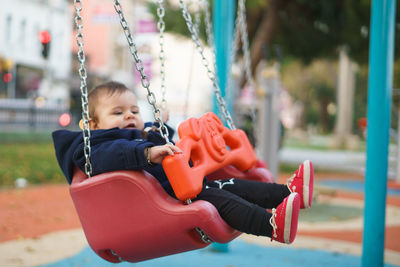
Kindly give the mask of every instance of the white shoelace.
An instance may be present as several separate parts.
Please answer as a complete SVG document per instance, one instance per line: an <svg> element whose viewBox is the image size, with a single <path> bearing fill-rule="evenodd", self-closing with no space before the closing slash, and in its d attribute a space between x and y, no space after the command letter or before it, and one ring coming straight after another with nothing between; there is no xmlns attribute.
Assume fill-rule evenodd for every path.
<svg viewBox="0 0 400 267"><path fill-rule="evenodd" d="M293 191L290 187L290 186L296 176L296 174L294 174L287 180L287 184L286 182L288 188L291 193L295 192L296 188L296 186L293 186Z"/></svg>
<svg viewBox="0 0 400 267"><path fill-rule="evenodd" d="M272 215L269 221L273 229L273 233L271 237L271 241L272 241L272 237L277 238L277 236L276 231L278 227L277 226L275 220L276 215L277 217L276 213L276 209L274 207L272 210Z"/></svg>

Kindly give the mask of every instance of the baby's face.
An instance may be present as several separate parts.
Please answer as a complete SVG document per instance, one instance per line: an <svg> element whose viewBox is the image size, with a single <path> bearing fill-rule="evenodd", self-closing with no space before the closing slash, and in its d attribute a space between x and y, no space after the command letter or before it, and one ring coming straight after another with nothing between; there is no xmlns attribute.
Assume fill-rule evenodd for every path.
<svg viewBox="0 0 400 267"><path fill-rule="evenodd" d="M99 97L95 108L96 120L92 121L92 129L108 129L112 128L117 127L121 129L136 129L143 130L144 126L144 123L141 117L139 109L135 95L131 91L126 91L120 94L115 92L113 95L104 94Z"/></svg>

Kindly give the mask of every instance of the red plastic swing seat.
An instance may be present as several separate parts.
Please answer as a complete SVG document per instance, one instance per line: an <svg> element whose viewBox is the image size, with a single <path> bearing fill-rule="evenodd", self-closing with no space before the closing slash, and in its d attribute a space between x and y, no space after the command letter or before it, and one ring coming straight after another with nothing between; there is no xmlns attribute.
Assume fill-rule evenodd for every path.
<svg viewBox="0 0 400 267"><path fill-rule="evenodd" d="M169 196L154 177L144 171L118 171L101 174L87 179L86 175L76 168L72 183L70 187L70 192L87 239L90 246L99 256L108 261L113 262L127 261L137 262L205 247L210 244L203 241L195 228L200 228L212 241L223 243L229 242L241 234L229 226L221 218L213 205L205 201L195 201L188 206ZM270 174L259 162L255 165L252 155L253 151L248 152L247 160L240 161L240 153L244 153L241 143L249 141L237 130L226 132L224 128L220 128L222 135L218 136L215 132L199 131L214 137L237 138L229 141L231 151L224 153L222 157L210 157L209 153L204 153L203 148L198 149L198 143L191 147L188 143L194 145L183 137L186 150L178 157L169 159L170 164L184 164L185 173L178 177L178 182L173 182L175 177L169 177L171 184L177 186L174 190L178 197L180 192L183 200L188 196L194 197L201 188L200 178L210 173L210 178L225 178L234 177L269 182L273 181ZM207 119L199 122L190 121L191 125L197 125L207 126L211 119L214 131L215 121L214 115L205 115ZM190 179L193 171L198 175L198 179L191 183L182 179L182 177ZM195 161L194 167L189 167L187 159L193 157ZM185 188L183 193L178 191L183 183L188 185L189 191ZM207 140L207 136L202 136L201 140ZM217 175L211 174L217 170ZM180 170L174 169L175 173Z"/></svg>
<svg viewBox="0 0 400 267"><path fill-rule="evenodd" d="M195 201L189 205L185 205L167 194L156 179L144 171L117 171L98 175L87 179L84 173L77 171L70 187L70 192L90 247L101 257L109 262L119 262L121 257L124 261L136 262L201 248L205 247L210 243L204 243L195 229L197 227L203 229L209 238L216 242L223 243L229 242L241 234L227 225L221 218L213 205L205 201ZM119 256L114 255L112 251Z"/></svg>

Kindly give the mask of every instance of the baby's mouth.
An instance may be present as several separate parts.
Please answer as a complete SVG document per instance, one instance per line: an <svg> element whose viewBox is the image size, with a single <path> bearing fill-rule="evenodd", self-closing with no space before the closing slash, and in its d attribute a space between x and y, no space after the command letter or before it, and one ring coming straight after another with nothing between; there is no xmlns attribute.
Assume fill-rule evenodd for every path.
<svg viewBox="0 0 400 267"><path fill-rule="evenodd" d="M124 128L127 129L135 129L136 125L132 123L130 124L129 124Z"/></svg>

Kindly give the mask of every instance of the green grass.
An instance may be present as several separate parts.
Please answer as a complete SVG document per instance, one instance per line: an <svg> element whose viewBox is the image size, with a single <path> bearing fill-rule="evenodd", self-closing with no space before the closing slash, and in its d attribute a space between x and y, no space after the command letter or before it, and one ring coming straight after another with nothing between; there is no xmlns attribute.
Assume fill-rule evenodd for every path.
<svg viewBox="0 0 400 267"><path fill-rule="evenodd" d="M57 162L52 142L46 141L40 138L39 142L31 142L27 139L23 139L22 142L12 142L0 143L0 186L3 187L13 186L15 179L21 177L27 179L29 184L56 183L62 183L66 181Z"/></svg>
<svg viewBox="0 0 400 267"><path fill-rule="evenodd" d="M52 142L51 133L49 132L10 132L4 133L6 132L0 132L0 143L36 143L40 142L41 143L47 143Z"/></svg>
<svg viewBox="0 0 400 267"><path fill-rule="evenodd" d="M315 135L308 138L304 139L285 137L283 140L283 146L286 147L299 149L320 150L324 151L325 150L345 150L344 148L342 149L338 148L334 149L330 147L330 143L329 139L332 137L329 135ZM365 151L366 147L366 143L364 140L360 140L358 144L358 147L354 150L357 151Z"/></svg>
<svg viewBox="0 0 400 267"><path fill-rule="evenodd" d="M291 174L295 172L298 168L300 163L298 164L284 163L280 162L282 163L279 163L279 173L284 173ZM342 170L335 170L324 168L314 166L314 172L317 173L334 173L339 174L348 173L348 171Z"/></svg>

